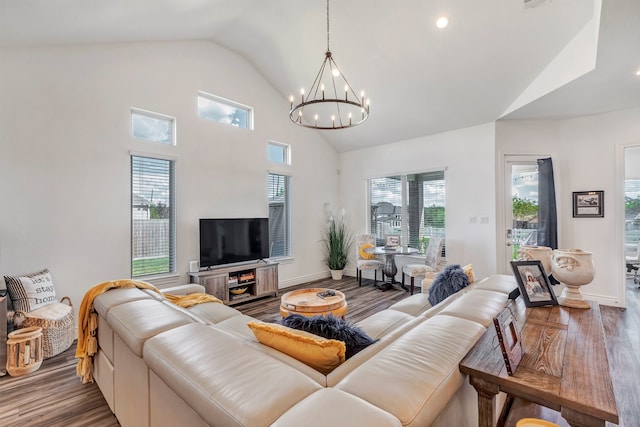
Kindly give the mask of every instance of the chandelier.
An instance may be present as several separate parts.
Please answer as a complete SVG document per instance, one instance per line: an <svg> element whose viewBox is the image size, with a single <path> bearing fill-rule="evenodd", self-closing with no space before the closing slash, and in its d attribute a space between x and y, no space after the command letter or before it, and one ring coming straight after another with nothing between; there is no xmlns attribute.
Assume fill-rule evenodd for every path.
<svg viewBox="0 0 640 427"><path fill-rule="evenodd" d="M327 48L324 60L309 91L305 95L305 89L300 90L299 103L295 103L294 95L290 96L290 107L289 116L292 121L298 125L310 128L328 130L349 128L363 123L369 117L369 100L365 99L364 92L357 94L351 86L333 58L329 43L329 0L327 0Z"/></svg>

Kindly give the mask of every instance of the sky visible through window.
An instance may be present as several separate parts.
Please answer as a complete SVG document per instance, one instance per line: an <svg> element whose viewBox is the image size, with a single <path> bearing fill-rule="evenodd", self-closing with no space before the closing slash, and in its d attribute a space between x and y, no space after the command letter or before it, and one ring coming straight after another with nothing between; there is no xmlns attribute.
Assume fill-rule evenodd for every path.
<svg viewBox="0 0 640 427"><path fill-rule="evenodd" d="M156 117L133 111L131 116L132 122L132 135L136 138L168 144L172 143L171 138L172 120Z"/></svg>
<svg viewBox="0 0 640 427"><path fill-rule="evenodd" d="M248 117L248 111L244 109L217 101L208 97L200 95L198 98L198 116L202 118L208 119L242 128L249 128Z"/></svg>

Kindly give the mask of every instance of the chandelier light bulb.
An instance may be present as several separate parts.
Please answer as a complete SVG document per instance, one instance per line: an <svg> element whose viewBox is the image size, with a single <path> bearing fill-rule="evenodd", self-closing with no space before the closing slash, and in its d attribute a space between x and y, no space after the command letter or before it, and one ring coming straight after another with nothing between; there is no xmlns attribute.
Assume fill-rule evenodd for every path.
<svg viewBox="0 0 640 427"><path fill-rule="evenodd" d="M441 17L436 20L436 24L437 28L442 29L446 28L448 25L448 18L444 16Z"/></svg>
<svg viewBox="0 0 640 427"><path fill-rule="evenodd" d="M338 69L337 68L333 68L332 71L333 76L337 77L340 76L340 73Z"/></svg>

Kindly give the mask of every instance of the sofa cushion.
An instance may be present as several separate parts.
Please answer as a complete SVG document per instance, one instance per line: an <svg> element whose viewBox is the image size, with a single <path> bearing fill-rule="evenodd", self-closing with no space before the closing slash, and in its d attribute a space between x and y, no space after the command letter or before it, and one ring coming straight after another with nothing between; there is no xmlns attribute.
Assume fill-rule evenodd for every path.
<svg viewBox="0 0 640 427"><path fill-rule="evenodd" d="M492 324L493 319L506 305L508 301L507 295L501 292L475 289L466 293L439 312L438 316L447 315L470 320L482 324L485 328Z"/></svg>
<svg viewBox="0 0 640 427"><path fill-rule="evenodd" d="M372 338L378 339L405 325L415 317L402 311L386 309L375 313L367 317L356 323L356 325L366 332Z"/></svg>
<svg viewBox="0 0 640 427"><path fill-rule="evenodd" d="M142 349L146 340L160 333L186 324L192 323L194 321L169 305L161 302L149 299L143 299L119 305L109 310L107 317L107 321L113 330L136 356L142 357Z"/></svg>
<svg viewBox="0 0 640 427"><path fill-rule="evenodd" d="M212 302L208 303L198 304L187 308L188 311L201 319L205 324L216 324L229 318L241 315L241 312L229 306L219 303Z"/></svg>
<svg viewBox="0 0 640 427"><path fill-rule="evenodd" d="M201 324L191 324L164 332L148 340L145 345L143 358L151 370L180 397L191 406L198 415L211 426L268 426L305 397L322 388L319 384L297 370L226 333Z"/></svg>
<svg viewBox="0 0 640 427"><path fill-rule="evenodd" d="M151 296L140 289L131 287L133 288L124 288L112 289L97 296L93 299L93 304L95 311L106 318L109 310L116 306L126 303L138 300L152 300Z"/></svg>
<svg viewBox="0 0 640 427"><path fill-rule="evenodd" d="M428 426L434 421L463 383L464 378L458 369L459 362L485 331L481 324L464 319L438 315L419 324L393 342L365 363L356 368L336 385L337 389L353 394L394 415L401 421L403 426Z"/></svg>
<svg viewBox="0 0 640 427"><path fill-rule="evenodd" d="M344 343L338 340L328 339L303 331L292 329L282 325L253 321L246 324L252 330L259 342L287 354L292 357L312 367L320 372L327 374L328 373L345 361L345 357L346 347Z"/></svg>
<svg viewBox="0 0 640 427"><path fill-rule="evenodd" d="M19 276L4 276L5 283L14 309L28 312L58 301L52 279L48 268L35 273Z"/></svg>
<svg viewBox="0 0 640 427"><path fill-rule="evenodd" d="M496 291L508 294L519 288L513 275L493 275L487 278L486 278L481 281L477 282L474 286L475 289Z"/></svg>
<svg viewBox="0 0 640 427"><path fill-rule="evenodd" d="M401 427L402 425L396 417L355 396L333 388L327 388L317 391L300 402L273 423L270 427L299 427L303 425L309 427L350 426L383 427Z"/></svg>

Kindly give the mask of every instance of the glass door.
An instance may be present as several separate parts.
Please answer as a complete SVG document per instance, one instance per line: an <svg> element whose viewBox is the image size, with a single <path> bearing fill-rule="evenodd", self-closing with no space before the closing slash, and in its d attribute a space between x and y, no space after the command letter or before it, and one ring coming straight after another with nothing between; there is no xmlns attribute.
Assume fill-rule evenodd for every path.
<svg viewBox="0 0 640 427"><path fill-rule="evenodd" d="M504 222L503 239L500 239L505 246L502 267L503 274L511 274L510 261L517 259L518 248L523 245L537 245L538 207L538 173L537 156L506 156L504 167Z"/></svg>
<svg viewBox="0 0 640 427"><path fill-rule="evenodd" d="M624 233L627 283L635 285L640 284L640 275L639 271L640 265L640 147L629 147L625 149L625 177L624 182L625 224Z"/></svg>

